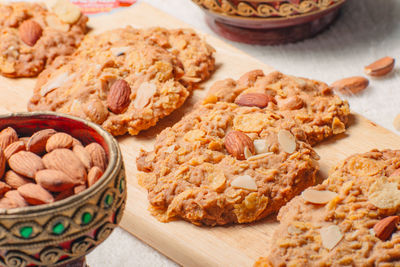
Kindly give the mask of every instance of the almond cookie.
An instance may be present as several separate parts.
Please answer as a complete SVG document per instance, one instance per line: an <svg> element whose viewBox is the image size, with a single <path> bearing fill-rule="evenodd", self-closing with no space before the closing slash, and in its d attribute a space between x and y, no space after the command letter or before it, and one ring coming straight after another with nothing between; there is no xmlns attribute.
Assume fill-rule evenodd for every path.
<svg viewBox="0 0 400 267"><path fill-rule="evenodd" d="M309 144L296 139L291 132L302 132L301 128L292 120L287 120L280 114L271 110L237 105L233 103L218 102L218 103L200 105L171 128L165 129L157 138L153 152L141 151L137 161L138 170L143 171L139 176L139 183L147 189L152 213L161 221L166 222L174 219L181 218L194 224L221 225L232 223L249 223L260 219L276 211L288 201L307 187L314 184L318 157Z"/></svg>
<svg viewBox="0 0 400 267"><path fill-rule="evenodd" d="M156 124L156 122L181 106L189 95L191 85L200 81L210 75L198 72L195 80L189 80L190 70L190 64L186 68L175 52L154 43L145 38L142 31L128 27L123 29L117 29L95 36L89 36L82 42L82 46L73 56L59 58L40 75L32 97L28 106L28 110L51 110L78 116L92 121L99 124L113 135L121 135L127 132L133 135ZM210 64L206 69L210 72L213 67L212 51L210 50L208 55ZM203 67L202 63L196 68L198 62L191 67L198 70ZM191 45L187 45L190 50Z"/></svg>
<svg viewBox="0 0 400 267"><path fill-rule="evenodd" d="M215 68L215 60L213 56L214 49L197 35L192 29L167 29L159 27L144 29L136 29L129 26L125 28L110 31L94 36L88 36L77 52L77 54L89 56L92 51L98 49L107 50L111 49L116 54L123 54L127 48L138 40L146 40L149 44L159 46L167 50L176 55L180 62L181 66L185 73L181 78L181 82L185 82L186 85L192 85L208 78Z"/></svg>
<svg viewBox="0 0 400 267"><path fill-rule="evenodd" d="M62 1L55 1L54 12L50 12L47 8L42 5L35 3L27 3L23 2L7 4L0 4L0 73L5 76L14 78L17 77L31 77L36 76L59 55L71 55L76 49L86 33L86 23L88 18L80 13L79 8L69 3L67 4ZM62 13L56 8L60 5L64 5Z"/></svg>
<svg viewBox="0 0 400 267"><path fill-rule="evenodd" d="M287 119L291 118L301 125L306 135L306 140L313 145L333 135L341 133L345 131L345 127L348 120L349 108L347 101L341 100L338 96L333 93L331 88L327 84L317 81L285 75L279 72L273 72L267 75L260 70L254 70L245 74L238 80L228 79L216 82L211 88L205 102L214 102L218 101L233 102L245 106L252 106L267 107L272 110L277 110Z"/></svg>
<svg viewBox="0 0 400 267"><path fill-rule="evenodd" d="M280 210L278 217L280 224L273 237L273 242L271 248L265 248L269 253L269 257L259 259L254 266L400 266L400 233L399 229L400 203L400 150L388 150L382 151L374 150L368 153L353 155L337 165L331 172L329 178L320 185L305 190L302 195L295 198Z"/></svg>

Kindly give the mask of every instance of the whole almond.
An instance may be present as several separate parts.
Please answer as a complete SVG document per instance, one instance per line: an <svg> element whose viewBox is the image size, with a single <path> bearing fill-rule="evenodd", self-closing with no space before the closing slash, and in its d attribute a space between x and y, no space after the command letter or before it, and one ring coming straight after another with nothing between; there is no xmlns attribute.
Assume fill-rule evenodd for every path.
<svg viewBox="0 0 400 267"><path fill-rule="evenodd" d="M7 198L15 202L18 206L19 207L23 207L28 206L28 204L24 198L22 196L17 190L10 190L5 194L5 198Z"/></svg>
<svg viewBox="0 0 400 267"><path fill-rule="evenodd" d="M74 187L74 194L78 194L83 191L87 189L87 186L83 184L84 185L79 185Z"/></svg>
<svg viewBox="0 0 400 267"><path fill-rule="evenodd" d="M7 192L12 189L11 188L8 184L7 184L3 182L0 181L0 196L2 196Z"/></svg>
<svg viewBox="0 0 400 267"><path fill-rule="evenodd" d="M18 204L11 199L7 198L4 198L0 199L0 209L9 209L18 208Z"/></svg>
<svg viewBox="0 0 400 267"><path fill-rule="evenodd" d="M45 167L41 158L37 155L31 152L25 151L21 151L17 153L13 155L12 155L8 161L10 168L14 171L19 174L30 178L34 178L37 171L41 170Z"/></svg>
<svg viewBox="0 0 400 267"><path fill-rule="evenodd" d="M365 73L371 76L383 76L389 73L393 70L395 63L395 62L394 58L390 57L384 57L374 62L369 65L364 67L364 69Z"/></svg>
<svg viewBox="0 0 400 267"><path fill-rule="evenodd" d="M253 155L255 152L255 150L253 142L245 133L238 131L230 131L225 137L225 147L229 154L230 154L238 159L243 160L245 159L245 147L247 147Z"/></svg>
<svg viewBox="0 0 400 267"><path fill-rule="evenodd" d="M384 241L388 240L396 229L396 225L399 223L400 217L398 216L389 216L379 221L373 228L374 231L376 236L380 239Z"/></svg>
<svg viewBox="0 0 400 267"><path fill-rule="evenodd" d="M25 184L30 183L33 181L29 179L22 176L11 170L10 170L6 172L4 178L5 182L13 188L16 189L21 186Z"/></svg>
<svg viewBox="0 0 400 267"><path fill-rule="evenodd" d="M7 147L4 151L5 156L6 160L7 160L14 154L20 151L26 150L26 147L24 142L22 141L16 141L7 146Z"/></svg>
<svg viewBox="0 0 400 267"><path fill-rule="evenodd" d="M73 141L72 146L74 146L78 145L83 146L83 144L77 139L73 137Z"/></svg>
<svg viewBox="0 0 400 267"><path fill-rule="evenodd" d="M70 177L62 171L47 169L39 171L35 174L35 179L37 183L38 184L44 188L52 192L60 192L71 188L75 186L75 181Z"/></svg>
<svg viewBox="0 0 400 267"><path fill-rule="evenodd" d="M49 138L53 135L57 133L55 130L51 129L45 129L39 131L35 133L30 137L26 146L27 150L32 152L36 154L42 154L45 152L46 144Z"/></svg>
<svg viewBox="0 0 400 267"><path fill-rule="evenodd" d="M46 143L46 151L49 152L50 152L56 149L62 148L66 148L68 149L72 147L73 141L73 137L68 134L61 132L59 132L49 137Z"/></svg>
<svg viewBox="0 0 400 267"><path fill-rule="evenodd" d="M30 46L34 46L38 40L39 40L42 35L42 27L36 22L32 20L25 20L19 27L19 34L22 41L26 44Z"/></svg>
<svg viewBox="0 0 400 267"><path fill-rule="evenodd" d="M275 103L276 105L276 101L273 96L267 94L261 93L246 93L248 94L243 94L238 96L235 101L236 104L242 106L255 106L261 108L263 108L267 106L269 102Z"/></svg>
<svg viewBox="0 0 400 267"><path fill-rule="evenodd" d="M85 147L85 149L88 153L90 156L92 161L92 165L98 167L104 172L107 166L108 161L107 160L107 156L103 148L100 144L96 143L91 143Z"/></svg>
<svg viewBox="0 0 400 267"><path fill-rule="evenodd" d="M6 167L6 158L4 153L2 149L0 147L0 178L3 177Z"/></svg>
<svg viewBox="0 0 400 267"><path fill-rule="evenodd" d="M75 183L82 183L86 182L87 174L85 168L83 164L75 154L74 152L68 149L61 148L63 149L57 149L47 154L43 158L43 162L46 168L56 170L63 172L73 179Z"/></svg>
<svg viewBox="0 0 400 267"><path fill-rule="evenodd" d="M90 154L88 152L83 146L79 145L75 145L74 147L73 145L73 151L77 157L78 157L88 171L92 166L92 162Z"/></svg>
<svg viewBox="0 0 400 267"><path fill-rule="evenodd" d="M336 81L330 85L335 90L345 95L349 95L356 94L362 91L367 88L369 84L369 80L361 76L356 76L352 77L346 78Z"/></svg>
<svg viewBox="0 0 400 267"><path fill-rule="evenodd" d="M33 205L48 204L54 202L54 198L53 197L49 192L39 185L34 183L30 183L19 187L17 190L21 195L29 204Z"/></svg>
<svg viewBox="0 0 400 267"><path fill-rule="evenodd" d="M0 132L0 148L4 149L3 150L12 143L18 141L18 136L16 132L13 128L9 127L7 127Z"/></svg>
<svg viewBox="0 0 400 267"><path fill-rule="evenodd" d="M75 194L74 192L74 188L69 188L71 189L64 190L58 193L55 198L55 201L58 201L69 197Z"/></svg>
<svg viewBox="0 0 400 267"><path fill-rule="evenodd" d="M95 166L92 168L91 168L88 174L88 185L89 187L96 183L101 177L103 174L103 172L99 167Z"/></svg>
<svg viewBox="0 0 400 267"><path fill-rule="evenodd" d="M114 82L110 89L110 91L107 98L107 105L110 111L111 111L116 114L119 114L124 112L128 106L130 102L130 99L131 89L129 85L125 80L121 79Z"/></svg>

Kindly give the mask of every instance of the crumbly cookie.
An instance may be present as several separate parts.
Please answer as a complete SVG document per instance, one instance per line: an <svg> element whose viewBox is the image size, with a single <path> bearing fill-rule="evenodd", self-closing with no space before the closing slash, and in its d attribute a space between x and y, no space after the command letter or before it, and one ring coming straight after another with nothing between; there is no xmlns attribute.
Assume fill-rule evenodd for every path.
<svg viewBox="0 0 400 267"><path fill-rule="evenodd" d="M328 179L320 185L308 189L299 196L295 198L280 210L278 217L280 224L274 235L272 247L268 250L271 254L266 258L260 258L254 266L400 266L400 236L399 225L400 205L400 150L388 150L382 151L374 150L368 153L353 155L337 165L332 171Z"/></svg>
<svg viewBox="0 0 400 267"><path fill-rule="evenodd" d="M336 95L335 95L327 84L317 81L285 75L279 72L273 72L267 75L260 70L254 70L243 75L239 80L227 79L221 81L217 81L211 88L205 102L214 102L218 101L233 102L244 105L254 105L254 101L261 102L257 104L267 105L268 109L275 110L279 110L283 117L290 118L303 125L302 128L306 135L306 141L313 145L333 135L341 133L345 131L345 126L348 120L349 110L349 106L347 102L342 100ZM265 96L270 97L269 101ZM266 102L261 100L266 98Z"/></svg>
<svg viewBox="0 0 400 267"><path fill-rule="evenodd" d="M116 54L124 53L125 50L139 40L143 40L150 44L159 46L169 51L177 57L185 74L181 78L181 83L185 84L186 87L191 88L190 85L206 80L211 74L215 67L215 60L213 56L215 50L203 40L191 29L167 29L159 27L143 29L137 29L127 26L127 28L108 31L101 34L87 37L79 49L76 54L82 56L91 57L91 53L96 53L96 50L111 50Z"/></svg>
<svg viewBox="0 0 400 267"><path fill-rule="evenodd" d="M69 55L73 53L83 38L86 32L86 23L88 18L75 9L73 9L78 7L66 5L71 9L69 13L64 12L60 16L53 12L48 11L45 6L35 3L30 3L18 2L20 3L0 4L0 73L5 76L10 77L29 77L36 76L59 55Z"/></svg>
<svg viewBox="0 0 400 267"><path fill-rule="evenodd" d="M28 104L28 110L32 111L39 110L47 110L65 113L84 118L99 124L113 135L121 135L127 132L133 135L156 124L159 119L166 116L182 105L190 93L179 81L183 73L179 66L177 58L166 50L157 46L149 45L145 42L139 40L129 46L121 55L113 53L112 49L93 51L90 58L86 59L79 56L73 57L59 57L52 66L43 71L38 79L33 96Z"/></svg>
<svg viewBox="0 0 400 267"><path fill-rule="evenodd" d="M157 138L153 152L141 151L137 161L138 170L143 171L139 176L139 183L148 189L152 213L160 220L166 222L177 218L181 218L195 224L218 225L233 223L246 223L258 220L276 211L288 201L307 187L314 184L318 157L309 144L295 139L291 132L301 132L301 128L292 120L287 120L280 114L271 110L254 107L239 106L232 103L219 102L200 105L172 127L164 130Z"/></svg>

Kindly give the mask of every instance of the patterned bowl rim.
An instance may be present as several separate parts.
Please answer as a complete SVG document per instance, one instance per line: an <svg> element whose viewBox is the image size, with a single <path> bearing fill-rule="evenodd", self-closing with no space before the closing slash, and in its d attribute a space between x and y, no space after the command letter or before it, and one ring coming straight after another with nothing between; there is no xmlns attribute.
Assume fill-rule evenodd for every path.
<svg viewBox="0 0 400 267"><path fill-rule="evenodd" d="M229 19L251 21L257 22L258 21L262 22L263 21L267 21L276 22L302 18L315 15L324 12L328 12L339 7L344 4L347 0L338 0L337 2L325 9L319 9L312 12L307 12L302 14L296 15L291 15L284 17L263 17L257 16L255 17L251 16L233 15L227 14L223 12L219 12L215 11L203 6L202 4L197 3L193 0L192 0L193 2L206 12L209 12L214 16L227 19ZM263 2L274 2L272 1L264 0ZM256 1L261 3L263 1Z"/></svg>
<svg viewBox="0 0 400 267"><path fill-rule="evenodd" d="M47 117L50 119L64 118L80 122L93 129L103 138L109 149L109 163L102 177L94 185L79 193L62 200L56 201L52 203L34 206L23 207L6 210L6 209L0 211L0 218L9 218L12 216L20 217L20 215L26 215L39 214L51 210L64 209L76 202L80 202L85 201L95 194L99 190L108 184L110 180L118 174L122 161L121 151L115 138L100 126L92 122L71 115L54 112L19 112L0 115L0 119L17 117L28 118L36 117L40 119Z"/></svg>

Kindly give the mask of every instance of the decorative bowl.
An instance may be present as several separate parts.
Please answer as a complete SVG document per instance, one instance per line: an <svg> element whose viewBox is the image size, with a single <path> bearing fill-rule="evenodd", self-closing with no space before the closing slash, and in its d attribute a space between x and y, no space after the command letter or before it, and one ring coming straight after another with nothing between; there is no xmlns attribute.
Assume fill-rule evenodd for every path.
<svg viewBox="0 0 400 267"><path fill-rule="evenodd" d="M85 144L97 142L103 147L107 154L109 163L102 177L92 186L76 195L50 204L17 208L8 210L0 209L0 266L82 266L84 262L84 256L106 239L121 220L126 200L126 185L125 172L121 154L116 140L99 126L95 124L76 117L49 112L33 112L31 113L16 113L0 116L0 130L7 127L12 127L21 135L29 135L41 129L50 128L68 133Z"/></svg>
<svg viewBox="0 0 400 267"><path fill-rule="evenodd" d="M344 4L346 0L251 0L247 1L237 0L191 0L204 10L206 14L206 21L212 30L230 40L252 44L273 45L299 41L314 36L330 25L335 19L339 13L339 8Z"/></svg>

